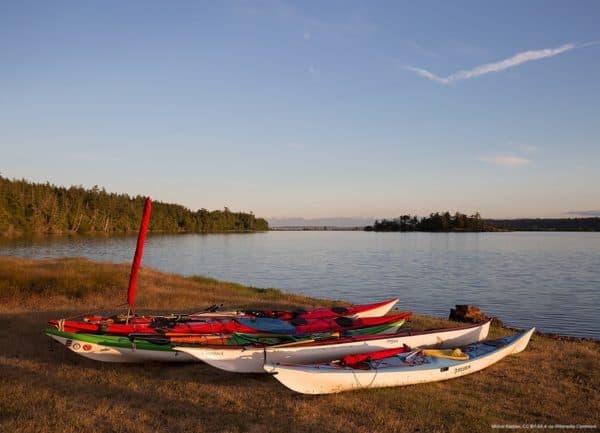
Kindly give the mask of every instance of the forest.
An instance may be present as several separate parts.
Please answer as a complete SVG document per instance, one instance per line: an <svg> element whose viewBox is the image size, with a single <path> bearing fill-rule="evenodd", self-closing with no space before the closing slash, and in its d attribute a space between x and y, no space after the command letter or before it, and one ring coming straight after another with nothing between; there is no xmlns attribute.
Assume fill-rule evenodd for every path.
<svg viewBox="0 0 600 433"><path fill-rule="evenodd" d="M493 231L497 229L486 223L481 217L479 213L470 216L457 212L453 215L448 212L431 213L428 217L420 217L408 215L403 215L397 218L389 220L385 219L375 221L373 226L364 227L366 231L446 231Z"/></svg>
<svg viewBox="0 0 600 433"><path fill-rule="evenodd" d="M459 212L452 214L448 212L437 212L421 218L409 215L404 215L390 220L384 219L375 221L374 225L365 227L365 231L417 231L446 232L450 231L459 232L506 231L600 231L600 218L596 217L582 218L548 218L526 219L483 219L479 213L468 216Z"/></svg>
<svg viewBox="0 0 600 433"><path fill-rule="evenodd" d="M584 218L544 218L522 219L496 219L486 220L486 223L500 229L516 231L600 231L600 217L588 217Z"/></svg>
<svg viewBox="0 0 600 433"><path fill-rule="evenodd" d="M63 187L7 178L0 176L0 234L6 235L33 234L100 233L110 234L136 232L139 227L145 197L122 194L110 193L97 186L87 189L80 186ZM239 232L268 230L268 224L265 219L255 217L254 213L233 212L226 208L222 210L214 210L200 209L195 212L181 205L153 201L149 230L153 232L179 233Z"/></svg>

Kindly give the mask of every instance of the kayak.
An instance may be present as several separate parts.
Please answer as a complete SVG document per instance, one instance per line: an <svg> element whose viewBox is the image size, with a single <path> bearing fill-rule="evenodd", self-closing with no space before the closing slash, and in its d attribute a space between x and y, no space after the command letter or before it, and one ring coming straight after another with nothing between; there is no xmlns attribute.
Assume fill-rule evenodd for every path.
<svg viewBox="0 0 600 433"><path fill-rule="evenodd" d="M172 332L205 333L261 332L260 327L272 319L271 326L278 322L281 329L279 333L302 332L316 332L320 329L329 329L332 320L346 318L353 320L359 320L378 317L388 313L397 302L398 297L384 302L346 307L318 308L307 312L303 310L297 310L290 312L268 310L262 311L219 312L214 310L219 306L210 306L209 311L196 313L189 315L176 314L159 316L137 316L133 317L121 316L106 317L90 315L81 317L75 320L65 319L56 319L48 321L49 325L61 331L71 332L99 333L125 336L132 333L163 333L165 328ZM275 320L285 320L288 325L305 327L300 332ZM242 325L237 319L247 320L249 326ZM273 332L263 328L262 332Z"/></svg>
<svg viewBox="0 0 600 433"><path fill-rule="evenodd" d="M355 319L370 317L379 317L387 314L399 300L399 298L392 299L377 303L360 305L354 305L346 307L320 307L308 311L301 309L297 309L289 312L287 311L270 310L265 311L245 310L243 312L250 316L261 317L267 317L278 318L283 320L304 319L318 319L340 317L347 317Z"/></svg>
<svg viewBox="0 0 600 433"><path fill-rule="evenodd" d="M61 331L75 333L79 332L126 336L133 333L158 334L163 334L166 332L207 334L241 332L255 332L253 328L243 326L231 318L207 318L203 320L188 321L181 323L177 321L165 321L143 318L138 318L128 323L117 323L106 321L71 321L69 320L49 321L50 325Z"/></svg>
<svg viewBox="0 0 600 433"><path fill-rule="evenodd" d="M359 336L364 335L377 335L397 333L401 327L405 323L405 319L399 319L399 320L379 325L353 329L346 329L341 331L325 332L318 332L311 334L275 334L232 333L226 344L234 346L255 345L274 345L294 342L298 343L303 342L335 338ZM179 342L171 336L171 341L175 343Z"/></svg>
<svg viewBox="0 0 600 433"><path fill-rule="evenodd" d="M305 394L325 394L358 389L399 386L447 380L473 373L482 370L509 355L519 353L525 349L535 329L535 328L508 337L466 345L450 351L409 350L410 348L398 346L392 350L397 353L367 353L366 358L354 357L321 364L278 364L271 362L264 364L264 370L274 375L276 379L291 390Z"/></svg>
<svg viewBox="0 0 600 433"><path fill-rule="evenodd" d="M301 319L296 326L287 321L275 318L257 317L248 318L244 317L232 319L212 319L178 322L145 321L139 320L132 323L99 323L80 321L50 321L58 330L69 332L104 333L105 334L126 336L133 333L162 334L169 333L204 334L231 334L235 332L246 333L258 333L265 332L281 334L309 334L317 332L340 331L346 329L353 329L381 325L408 318L412 313L406 312L399 314L381 317L370 317L354 319L345 317L310 319Z"/></svg>
<svg viewBox="0 0 600 433"><path fill-rule="evenodd" d="M391 334L349 337L292 343L288 343L266 347L209 345L198 347L175 345L174 350L187 353L212 366L229 372L246 373L264 373L263 364L288 363L312 363L328 361L352 354L366 353L378 350L394 348L405 344L412 347L435 347L444 348L467 345L483 340L488 336L490 321L483 323L460 327L445 328L420 331L409 330Z"/></svg>
<svg viewBox="0 0 600 433"><path fill-rule="evenodd" d="M60 331L55 328L49 328L44 333L64 345L73 352L96 361L111 362L138 362L159 361L164 362L187 361L198 361L197 359L182 352L172 350L173 344L188 345L221 345L233 344L264 345L312 341L316 339L334 338L339 337L340 333L324 333L301 336L278 334L253 334L209 335L182 333L151 334L144 333L125 336L98 334L74 333ZM396 332L405 320L400 320L388 324L366 328L343 331L344 336L355 335L382 334L386 332Z"/></svg>
<svg viewBox="0 0 600 433"><path fill-rule="evenodd" d="M253 329L254 333L261 332L266 332L278 334L297 334L304 335L322 332L337 332L348 330L384 325L409 318L412 314L411 312L405 312L381 317L370 317L353 319L346 317L325 318L311 319L302 319L291 323L279 319L263 318L240 318L234 320L239 326ZM241 330L237 330L234 332L248 332Z"/></svg>
<svg viewBox="0 0 600 433"><path fill-rule="evenodd" d="M171 344L158 344L143 340L133 341L126 337L118 336L63 332L53 328L47 328L44 333L65 346L74 353L96 361L125 363L144 362L198 362L195 358L186 354L172 350Z"/></svg>
<svg viewBox="0 0 600 433"><path fill-rule="evenodd" d="M318 319L336 317L348 317L354 319L358 319L384 316L389 313L394 306L399 300L399 298L394 298L383 302L360 305L354 305L347 307L316 308L305 313L296 311L296 316L300 318L309 319Z"/></svg>

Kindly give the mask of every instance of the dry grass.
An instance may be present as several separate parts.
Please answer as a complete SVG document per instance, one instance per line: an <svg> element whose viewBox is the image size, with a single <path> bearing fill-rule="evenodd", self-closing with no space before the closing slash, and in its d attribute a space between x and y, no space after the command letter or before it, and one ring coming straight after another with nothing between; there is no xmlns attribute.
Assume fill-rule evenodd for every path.
<svg viewBox="0 0 600 433"><path fill-rule="evenodd" d="M0 257L0 342L0 431L13 432L296 432L482 432L491 430L490 424L599 424L600 359L598 343L559 341L535 336L528 349L481 372L452 381L399 388L360 391L321 397L297 396L267 375L238 375L219 371L202 364L176 365L114 365L98 363L79 357L41 334L47 319L65 316L83 309L107 309L122 301L129 266L93 263L82 259L70 259L37 261ZM210 303L225 302L227 306L276 304L281 307L296 305L314 305L319 301L281 293L275 290L264 291L202 278L185 278L144 269L140 277L140 305L148 309L192 310ZM417 316L412 322L415 327L448 325L447 321ZM506 330L493 328L493 336L507 334Z"/></svg>
<svg viewBox="0 0 600 433"><path fill-rule="evenodd" d="M125 302L130 269L130 265L95 262L82 258L67 258L36 260L12 257L0 257L0 312L30 311L40 307L81 311L81 308L92 311L111 309ZM227 308L272 306L281 307L319 305L319 300L292 294L284 294L280 290L269 288L265 289L250 287L199 276L186 278L178 275L162 273L149 268L142 268L138 281L138 294L136 302L139 311L195 311L213 304L225 303Z"/></svg>

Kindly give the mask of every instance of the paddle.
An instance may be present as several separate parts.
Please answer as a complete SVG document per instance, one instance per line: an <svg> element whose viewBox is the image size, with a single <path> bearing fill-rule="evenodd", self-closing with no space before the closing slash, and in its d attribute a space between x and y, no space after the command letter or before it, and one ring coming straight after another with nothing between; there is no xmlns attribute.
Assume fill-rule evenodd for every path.
<svg viewBox="0 0 600 433"><path fill-rule="evenodd" d="M128 288L127 294L128 312L127 317L128 315L127 324L130 315L135 315L135 297L138 272L141 264L143 254L143 250L150 219L151 209L151 198L147 197L144 204L143 214L138 236L134 258L132 264Z"/></svg>

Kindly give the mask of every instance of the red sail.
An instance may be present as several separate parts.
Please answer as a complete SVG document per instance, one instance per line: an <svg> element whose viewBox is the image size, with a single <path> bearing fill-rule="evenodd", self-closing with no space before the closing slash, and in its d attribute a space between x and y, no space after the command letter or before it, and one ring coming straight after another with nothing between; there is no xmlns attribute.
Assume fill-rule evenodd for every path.
<svg viewBox="0 0 600 433"><path fill-rule="evenodd" d="M143 215L139 233L138 236L136 250L133 261L131 271L127 296L127 301L132 312L133 312L135 299L137 278L138 272L142 259L144 244L149 223L151 211L151 200L148 196L145 201Z"/></svg>

